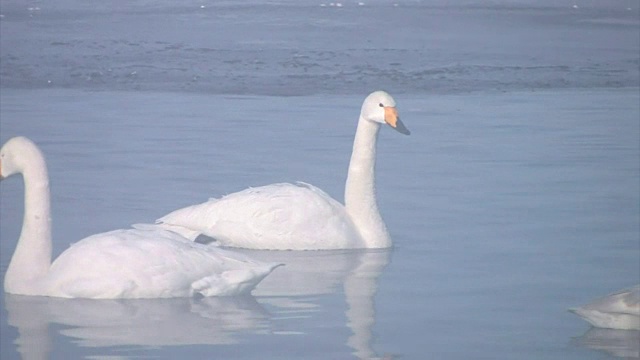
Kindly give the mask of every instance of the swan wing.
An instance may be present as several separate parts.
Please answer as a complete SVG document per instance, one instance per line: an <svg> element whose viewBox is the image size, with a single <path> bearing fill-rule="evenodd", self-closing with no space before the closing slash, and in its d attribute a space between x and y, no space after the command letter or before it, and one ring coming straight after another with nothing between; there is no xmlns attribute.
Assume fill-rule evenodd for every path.
<svg viewBox="0 0 640 360"><path fill-rule="evenodd" d="M51 296L93 298L162 298L192 296L197 293L207 296L237 295L249 292L278 265L257 262L244 255L226 250L185 241L177 234L160 229L146 230L131 229L119 230L93 235L74 244L55 260L46 279Z"/></svg>
<svg viewBox="0 0 640 360"><path fill-rule="evenodd" d="M251 188L199 204L177 210L159 219L157 223L170 230L182 233L175 228L184 228L186 232L195 232L214 238L220 245L256 249L300 250L305 249L332 249L350 247L362 247L360 237L344 206L315 186L304 183L281 183Z"/></svg>
<svg viewBox="0 0 640 360"><path fill-rule="evenodd" d="M638 285L633 287L627 288L598 299L582 307L604 312L634 314L632 315L640 316L640 285Z"/></svg>

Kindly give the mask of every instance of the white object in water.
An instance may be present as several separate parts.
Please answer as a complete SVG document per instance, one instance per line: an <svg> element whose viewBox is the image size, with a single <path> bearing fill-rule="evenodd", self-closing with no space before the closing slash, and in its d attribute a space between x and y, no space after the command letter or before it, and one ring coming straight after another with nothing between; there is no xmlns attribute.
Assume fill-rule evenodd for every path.
<svg viewBox="0 0 640 360"><path fill-rule="evenodd" d="M119 230L93 235L74 244L51 263L52 248L49 181L45 159L38 147L30 140L24 137L15 137L6 142L0 150L0 178L18 174L23 174L25 193L24 220L19 240L5 275L4 288L6 293L69 298L155 298L186 297L198 294L205 296L226 295L235 295L249 292L278 265L258 262L240 254L194 243L174 233L159 228Z"/></svg>
<svg viewBox="0 0 640 360"><path fill-rule="evenodd" d="M387 248L393 244L377 206L374 168L376 155L376 144L380 127L385 123L404 134L410 134L398 117L395 100L385 91L376 91L367 96L362 106L355 137L345 190L345 206L340 203L315 186L303 183L282 183L247 189L227 196L177 210L157 220L156 223L165 228L177 232L190 239L194 239L201 234L214 238L220 245L256 249L304 250L363 248Z"/></svg>
<svg viewBox="0 0 640 360"><path fill-rule="evenodd" d="M640 330L640 285L625 289L596 300L586 305L576 308L570 309L570 311L575 313L594 326L598 328L604 328L624 330Z"/></svg>

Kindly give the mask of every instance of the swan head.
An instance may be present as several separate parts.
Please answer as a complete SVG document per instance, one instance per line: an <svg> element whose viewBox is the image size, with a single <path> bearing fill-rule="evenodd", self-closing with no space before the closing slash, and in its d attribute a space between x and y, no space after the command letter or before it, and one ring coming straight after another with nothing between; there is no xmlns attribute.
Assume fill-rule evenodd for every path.
<svg viewBox="0 0 640 360"><path fill-rule="evenodd" d="M22 173L33 164L37 164L39 165L44 163L44 158L41 152L38 148L32 141L25 137L20 136L9 139L0 149L0 180L4 179L10 176L18 173Z"/></svg>
<svg viewBox="0 0 640 360"><path fill-rule="evenodd" d="M409 135L410 131L403 124L398 115L395 101L391 95L384 91L375 91L366 97L363 103L361 111L361 117L366 120L382 124L387 124L402 134Z"/></svg>

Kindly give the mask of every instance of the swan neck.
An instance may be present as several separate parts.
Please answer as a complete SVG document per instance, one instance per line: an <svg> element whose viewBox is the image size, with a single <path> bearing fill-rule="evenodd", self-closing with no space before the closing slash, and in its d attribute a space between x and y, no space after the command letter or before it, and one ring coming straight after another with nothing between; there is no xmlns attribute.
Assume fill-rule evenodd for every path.
<svg viewBox="0 0 640 360"><path fill-rule="evenodd" d="M375 174L375 168L376 146L380 124L366 120L361 116L359 120L354 141L353 148L345 189L345 207L361 236L367 248L385 248L391 246L391 241L385 225L379 212L376 199Z"/></svg>
<svg viewBox="0 0 640 360"><path fill-rule="evenodd" d="M29 163L28 167L23 170L25 198L23 224L19 240L5 276L5 291L12 293L30 294L29 288L33 287L35 281L40 279L48 273L51 263L52 244L51 239L50 195L47 168L42 158Z"/></svg>

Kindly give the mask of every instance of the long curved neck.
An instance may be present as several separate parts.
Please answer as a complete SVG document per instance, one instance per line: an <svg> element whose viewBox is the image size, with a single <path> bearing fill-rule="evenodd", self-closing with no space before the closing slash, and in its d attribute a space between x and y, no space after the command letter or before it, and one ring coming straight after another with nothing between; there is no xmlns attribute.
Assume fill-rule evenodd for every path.
<svg viewBox="0 0 640 360"><path fill-rule="evenodd" d="M353 150L349 167L345 190L345 206L347 211L360 233L367 248L385 248L391 246L391 240L383 220L379 212L376 199L375 178L375 167L376 145L380 124L365 120L361 116L359 120L354 141Z"/></svg>
<svg viewBox="0 0 640 360"><path fill-rule="evenodd" d="M43 158L36 159L23 171L25 199L23 227L13 256L6 273L4 287L8 293L34 294L33 289L37 290L36 281L42 278L48 273L51 263L52 244L51 237L50 196L47 169Z"/></svg>

